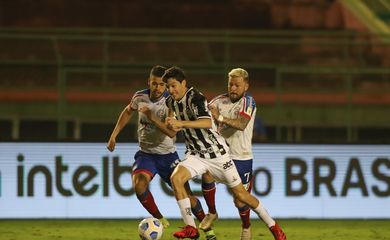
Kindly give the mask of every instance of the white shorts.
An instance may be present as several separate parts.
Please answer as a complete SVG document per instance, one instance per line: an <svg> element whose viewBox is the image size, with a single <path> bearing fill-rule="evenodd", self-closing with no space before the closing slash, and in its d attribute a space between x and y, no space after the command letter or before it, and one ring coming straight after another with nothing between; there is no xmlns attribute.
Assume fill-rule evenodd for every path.
<svg viewBox="0 0 390 240"><path fill-rule="evenodd" d="M195 176L200 176L208 171L215 179L218 182L224 183L226 185L230 188L233 188L241 183L241 179L239 175L232 159L231 159L229 154L226 154L220 157L209 159L202 158L196 155L187 154L184 160L177 165L182 166L186 168L190 173L192 178L197 177Z"/></svg>

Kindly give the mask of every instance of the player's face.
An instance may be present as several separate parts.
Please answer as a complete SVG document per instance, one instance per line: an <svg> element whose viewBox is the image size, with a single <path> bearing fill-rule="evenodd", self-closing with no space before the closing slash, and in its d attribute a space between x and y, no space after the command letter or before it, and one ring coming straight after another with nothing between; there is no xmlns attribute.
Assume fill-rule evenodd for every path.
<svg viewBox="0 0 390 240"><path fill-rule="evenodd" d="M232 102L238 101L244 94L248 89L249 85L248 84L243 78L244 77L231 77L230 79L229 77L228 88L228 93L230 98Z"/></svg>
<svg viewBox="0 0 390 240"><path fill-rule="evenodd" d="M186 90L186 82L184 79L181 83L174 78L169 78L167 81L167 87L169 92L173 99L177 101L181 99L184 95Z"/></svg>
<svg viewBox="0 0 390 240"><path fill-rule="evenodd" d="M148 85L149 85L150 93L150 98L153 100L157 99L161 97L166 88L166 84L163 82L161 77L159 77L151 75L149 78Z"/></svg>

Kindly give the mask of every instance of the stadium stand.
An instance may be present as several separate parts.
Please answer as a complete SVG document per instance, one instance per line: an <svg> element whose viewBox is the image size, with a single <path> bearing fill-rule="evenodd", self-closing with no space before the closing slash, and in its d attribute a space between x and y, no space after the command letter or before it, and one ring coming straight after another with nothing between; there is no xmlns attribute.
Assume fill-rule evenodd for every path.
<svg viewBox="0 0 390 240"><path fill-rule="evenodd" d="M2 27L0 31L0 118L0 140L64 140L105 141L118 114L134 91L145 87L148 69L155 64L178 65L187 70L191 82L210 98L224 91L227 71L232 67L240 66L245 68L251 73L251 91L260 107L259 116L264 120L269 134L268 140L273 142L388 143L390 139L382 133L390 129L390 114L385 114L390 103L389 91L390 87L389 78L390 54L383 54L390 50L389 36L354 29L350 30L334 23L335 29L323 30L333 24L327 23L326 15L342 13L338 1L261 1L261 11L269 17L261 22L264 29L283 22L293 28L301 27L305 29L276 30L240 29L214 29L116 28L38 28ZM297 11L307 11L309 17L314 18L319 10L322 17L312 26L306 26L295 15ZM203 1L198 10L213 11L216 7ZM134 129L129 128L126 140L135 139ZM48 127L49 134L35 132L44 126ZM277 17L287 17L277 11L289 12L289 18L282 20ZM52 17L60 21L60 16Z"/></svg>

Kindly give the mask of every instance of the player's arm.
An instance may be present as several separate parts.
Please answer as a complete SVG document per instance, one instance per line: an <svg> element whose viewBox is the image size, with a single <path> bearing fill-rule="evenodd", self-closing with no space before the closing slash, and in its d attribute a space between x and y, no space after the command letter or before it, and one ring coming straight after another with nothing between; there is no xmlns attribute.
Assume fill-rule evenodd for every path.
<svg viewBox="0 0 390 240"><path fill-rule="evenodd" d="M185 128L196 128L201 129L205 128L207 129L212 127L212 123L210 118L203 118L191 121L183 121L177 120L173 118L168 118L168 121L167 121L169 129L177 130Z"/></svg>
<svg viewBox="0 0 390 240"><path fill-rule="evenodd" d="M116 142L116 138L117 136L121 131L127 123L128 123L132 116L134 111L131 109L130 105L127 105L121 113L118 119L115 127L111 135L107 144L107 148L109 151L113 151L115 148Z"/></svg>
<svg viewBox="0 0 390 240"><path fill-rule="evenodd" d="M250 121L251 120L247 118L240 115L239 115L237 119L233 119L225 117L221 117L219 118L220 120L219 122L227 125L238 130L239 130L243 131L246 127Z"/></svg>
<svg viewBox="0 0 390 240"><path fill-rule="evenodd" d="M168 136L172 138L176 136L177 133L178 132L171 129L169 129L165 122L162 121L159 117L152 113L150 109L149 108L145 106L140 108L139 111L140 112L144 113L153 124L161 131ZM169 112L171 113L168 114L173 116L173 113Z"/></svg>
<svg viewBox="0 0 390 240"><path fill-rule="evenodd" d="M212 128L212 123L208 108L207 107L207 101L203 95L199 93L196 93L193 97L190 104L195 114L197 119L195 120L185 121L181 121L171 118L168 119L168 124L170 128L175 129L188 128L203 129L207 129Z"/></svg>
<svg viewBox="0 0 390 240"><path fill-rule="evenodd" d="M225 124L232 128L242 131L246 128L252 117L253 111L256 107L256 105L252 98L247 98L247 99L244 104L242 111L238 114L237 118L229 118L222 115L219 111L218 105L214 102L214 103L209 105L209 109L213 118L219 123L221 124Z"/></svg>
<svg viewBox="0 0 390 240"><path fill-rule="evenodd" d="M216 119L218 123L226 124L227 125L235 129L242 131L244 130L250 121L250 116L249 119L247 115L245 115L239 114L237 118L235 119L230 118L222 116L219 112L217 107L216 107L212 105L210 106L209 107L211 112L214 119Z"/></svg>

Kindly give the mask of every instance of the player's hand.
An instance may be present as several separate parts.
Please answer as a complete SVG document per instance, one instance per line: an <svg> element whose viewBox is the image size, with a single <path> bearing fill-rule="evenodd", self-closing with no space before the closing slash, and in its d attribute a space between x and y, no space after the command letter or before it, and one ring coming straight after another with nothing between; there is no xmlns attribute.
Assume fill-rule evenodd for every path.
<svg viewBox="0 0 390 240"><path fill-rule="evenodd" d="M212 105L210 105L209 108L210 111L212 116L215 120L217 120L220 114L218 108L216 106Z"/></svg>
<svg viewBox="0 0 390 240"><path fill-rule="evenodd" d="M173 121L174 117L166 117L165 122L166 126L170 129L172 130L172 127L171 122Z"/></svg>
<svg viewBox="0 0 390 240"><path fill-rule="evenodd" d="M110 152L114 151L116 143L116 140L111 138L110 138L109 142L107 144L107 148Z"/></svg>
<svg viewBox="0 0 390 240"><path fill-rule="evenodd" d="M168 128L169 129L170 129L177 132L182 130L183 129L183 125L181 121L179 121L176 119L172 117L168 117L167 119L166 117L166 124Z"/></svg>
<svg viewBox="0 0 390 240"><path fill-rule="evenodd" d="M173 117L167 117L165 122L168 129L173 130L174 130L174 126L173 124L175 120Z"/></svg>
<svg viewBox="0 0 390 240"><path fill-rule="evenodd" d="M147 106L143 106L139 108L138 111L146 115L148 119L151 119L152 115L151 117L151 111Z"/></svg>

